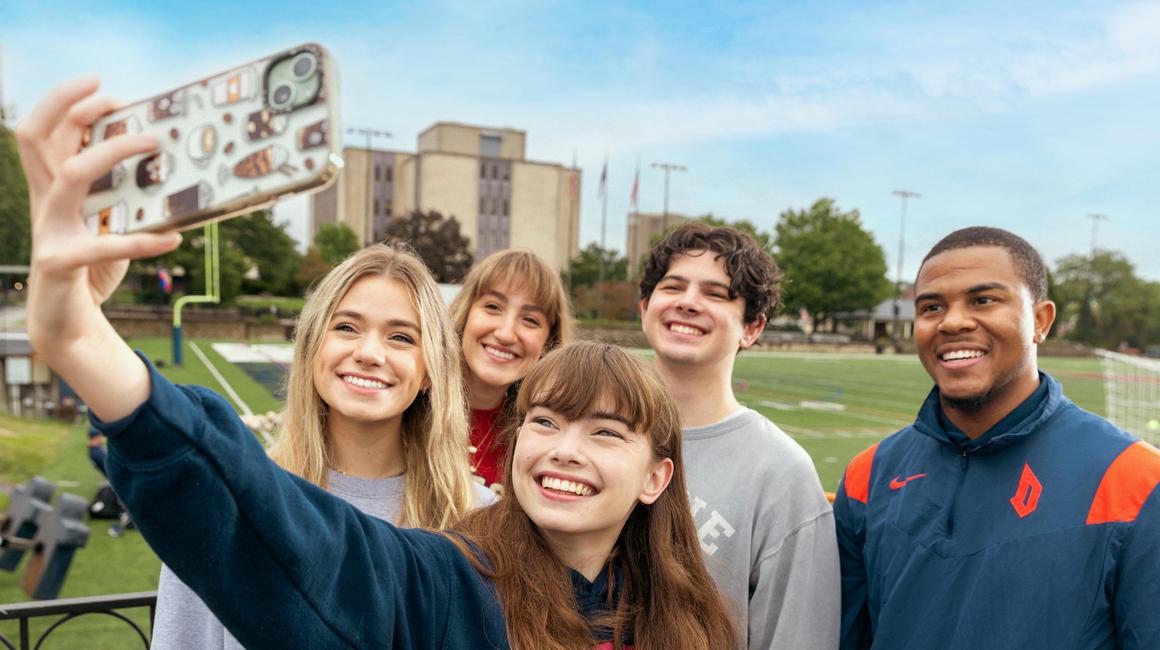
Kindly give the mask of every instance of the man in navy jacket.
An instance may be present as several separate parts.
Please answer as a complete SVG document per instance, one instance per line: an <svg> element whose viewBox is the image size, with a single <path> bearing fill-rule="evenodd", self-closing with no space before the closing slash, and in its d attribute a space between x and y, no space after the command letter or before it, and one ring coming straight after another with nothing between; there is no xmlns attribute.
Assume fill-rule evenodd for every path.
<svg viewBox="0 0 1160 650"><path fill-rule="evenodd" d="M1160 451L1069 402L1055 379L1037 369L1037 350L1055 319L1055 305L1047 299L1046 270L1038 253L1023 239L1000 229L975 227L956 231L935 245L923 261L916 283L915 341L920 361L936 384L919 411L915 423L859 454L848 466L835 501L842 570L842 648L1160 648L1160 468Z"/></svg>

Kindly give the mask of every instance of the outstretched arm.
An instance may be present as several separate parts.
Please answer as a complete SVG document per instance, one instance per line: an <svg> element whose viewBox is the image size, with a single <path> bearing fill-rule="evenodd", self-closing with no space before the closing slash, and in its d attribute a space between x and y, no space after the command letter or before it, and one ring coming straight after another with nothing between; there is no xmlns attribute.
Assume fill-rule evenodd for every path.
<svg viewBox="0 0 1160 650"><path fill-rule="evenodd" d="M73 80L51 91L16 128L16 137L30 192L32 253L27 319L29 338L38 355L70 385L96 415L105 420L115 420L129 414L148 398L150 377L144 365L110 325L99 307L122 280L130 259L160 255L175 248L181 240L177 233L97 236L86 228L80 210L91 183L128 157L155 149L159 144L154 136L146 134L117 136L78 153L84 128L117 106L112 99L95 95L99 82L92 78ZM116 388L110 387L109 378L116 378Z"/></svg>

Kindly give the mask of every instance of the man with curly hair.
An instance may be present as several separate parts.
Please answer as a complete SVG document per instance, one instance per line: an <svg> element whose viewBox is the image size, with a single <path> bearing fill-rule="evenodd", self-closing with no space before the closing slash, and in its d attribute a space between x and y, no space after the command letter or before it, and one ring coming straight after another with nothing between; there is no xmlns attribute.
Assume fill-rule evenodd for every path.
<svg viewBox="0 0 1160 650"><path fill-rule="evenodd" d="M677 228L653 248L640 283L642 324L645 337L655 352L657 367L678 405L684 436L683 446L691 504L707 565L722 593L732 601L749 648L832 648L837 645L840 613L840 584L833 516L808 453L768 419L739 403L733 392L732 375L736 355L756 342L778 304L780 275L771 257L748 235L735 229L692 223Z"/></svg>

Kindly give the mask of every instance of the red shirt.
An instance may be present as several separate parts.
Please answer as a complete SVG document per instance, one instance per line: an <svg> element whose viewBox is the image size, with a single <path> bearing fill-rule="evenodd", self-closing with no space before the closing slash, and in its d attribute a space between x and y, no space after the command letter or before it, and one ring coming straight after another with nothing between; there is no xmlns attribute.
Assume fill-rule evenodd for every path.
<svg viewBox="0 0 1160 650"><path fill-rule="evenodd" d="M505 450L501 448L498 438L497 424L504 405L502 404L494 409L470 409L470 441L475 450L472 454L472 472L485 479L485 486L490 487L494 484L503 484L502 469Z"/></svg>

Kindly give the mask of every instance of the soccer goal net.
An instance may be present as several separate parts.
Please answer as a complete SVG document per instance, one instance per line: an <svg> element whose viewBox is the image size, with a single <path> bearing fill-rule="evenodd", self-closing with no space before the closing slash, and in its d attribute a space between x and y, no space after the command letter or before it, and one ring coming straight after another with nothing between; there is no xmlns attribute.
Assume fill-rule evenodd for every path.
<svg viewBox="0 0 1160 650"><path fill-rule="evenodd" d="M1097 349L1096 354L1102 359L1103 368L1105 400L1108 419L1120 427L1156 445L1160 445L1160 360L1105 351Z"/></svg>

